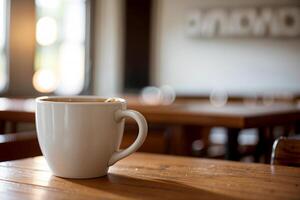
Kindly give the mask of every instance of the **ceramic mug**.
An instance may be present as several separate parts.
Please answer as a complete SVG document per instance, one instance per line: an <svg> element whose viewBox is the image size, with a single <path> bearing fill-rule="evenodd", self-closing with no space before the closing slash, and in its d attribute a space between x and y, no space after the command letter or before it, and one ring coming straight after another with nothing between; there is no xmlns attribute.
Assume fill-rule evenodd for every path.
<svg viewBox="0 0 300 200"><path fill-rule="evenodd" d="M107 101L107 98L102 98L90 96L78 96L76 97L40 97L36 99L37 108L36 109L36 124L39 143L43 154L53 174L60 177L69 178L92 178L106 175L109 167L115 163L136 151L143 143L147 135L147 124L145 118L137 111L126 109L126 100L119 98ZM133 118L137 123L139 128L138 137L131 146L124 150L118 150L123 136L125 117Z"/></svg>

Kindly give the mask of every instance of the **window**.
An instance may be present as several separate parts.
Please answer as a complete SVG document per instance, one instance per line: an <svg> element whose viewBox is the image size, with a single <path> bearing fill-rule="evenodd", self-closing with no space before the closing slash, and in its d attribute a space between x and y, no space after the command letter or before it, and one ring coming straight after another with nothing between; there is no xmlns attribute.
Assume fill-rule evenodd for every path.
<svg viewBox="0 0 300 200"><path fill-rule="evenodd" d="M8 8L8 1L6 0L0 0L0 91L3 91L5 88L7 84L8 80L8 72L7 74L8 68L7 69L8 64L7 53L8 52L7 47L7 31L8 11L7 6Z"/></svg>
<svg viewBox="0 0 300 200"><path fill-rule="evenodd" d="M82 92L85 86L86 69L87 65L86 59L87 38L87 4L87 0L36 0L36 13L37 17L36 24L36 37L35 72L33 78L33 87L40 92L45 93L53 92L57 94L72 95L78 94Z"/></svg>

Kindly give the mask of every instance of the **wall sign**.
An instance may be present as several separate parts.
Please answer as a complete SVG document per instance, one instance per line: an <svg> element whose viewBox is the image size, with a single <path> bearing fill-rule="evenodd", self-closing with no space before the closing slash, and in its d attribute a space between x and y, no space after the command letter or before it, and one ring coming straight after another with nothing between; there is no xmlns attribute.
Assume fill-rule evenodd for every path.
<svg viewBox="0 0 300 200"><path fill-rule="evenodd" d="M238 8L216 8L192 10L187 15L187 35L191 37L300 37L300 7L296 6L283 6L281 7L260 7Z"/></svg>

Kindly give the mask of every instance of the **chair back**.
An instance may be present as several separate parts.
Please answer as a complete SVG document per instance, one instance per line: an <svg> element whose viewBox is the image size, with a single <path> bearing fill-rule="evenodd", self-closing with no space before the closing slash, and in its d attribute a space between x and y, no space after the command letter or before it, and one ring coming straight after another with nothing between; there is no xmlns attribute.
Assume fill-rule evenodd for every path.
<svg viewBox="0 0 300 200"><path fill-rule="evenodd" d="M271 159L271 164L276 165L280 165L293 166L300 167L300 136L295 136L297 137L281 137L275 141L273 145L273 149Z"/></svg>

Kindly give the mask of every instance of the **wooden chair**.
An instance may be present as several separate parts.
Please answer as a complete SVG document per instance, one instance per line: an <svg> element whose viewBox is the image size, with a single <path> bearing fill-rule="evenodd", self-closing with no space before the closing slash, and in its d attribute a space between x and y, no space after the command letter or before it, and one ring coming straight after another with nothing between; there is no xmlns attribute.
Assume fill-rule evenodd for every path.
<svg viewBox="0 0 300 200"><path fill-rule="evenodd" d="M273 145L273 149L271 159L271 164L276 165L280 165L293 166L300 167L300 139L299 135L294 137L281 137L275 141Z"/></svg>
<svg viewBox="0 0 300 200"><path fill-rule="evenodd" d="M0 135L0 161L5 161L19 159L36 156L42 155L38 142L36 133L34 132L20 132L16 133L11 133L3 135Z"/></svg>

